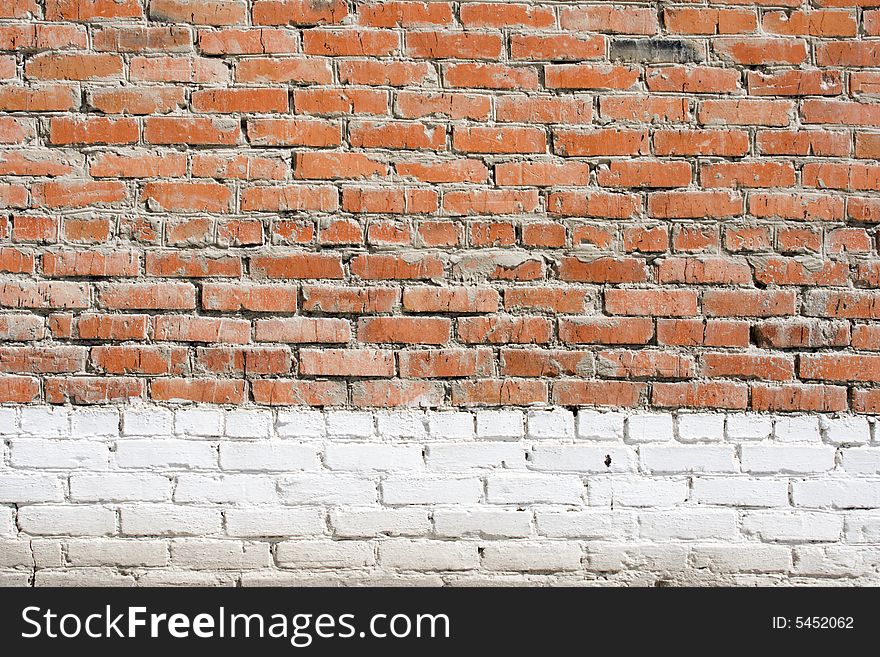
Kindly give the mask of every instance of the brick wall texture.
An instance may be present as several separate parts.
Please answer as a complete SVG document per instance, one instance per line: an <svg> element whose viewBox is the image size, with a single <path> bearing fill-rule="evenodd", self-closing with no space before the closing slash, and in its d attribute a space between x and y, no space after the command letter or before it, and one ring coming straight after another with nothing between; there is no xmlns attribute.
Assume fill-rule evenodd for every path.
<svg viewBox="0 0 880 657"><path fill-rule="evenodd" d="M741 0L700 2L348 2L336 0L6 0L0 8L0 307L0 401L88 404L133 399L352 407L541 404L873 413L880 407L880 332L876 222L880 221L880 0Z"/></svg>
<svg viewBox="0 0 880 657"><path fill-rule="evenodd" d="M0 538L0 583L271 583L290 570L343 581L471 582L561 580L779 582L811 577L880 582L880 448L872 418L880 409L880 0L461 1L273 0L0 0Z"/></svg>

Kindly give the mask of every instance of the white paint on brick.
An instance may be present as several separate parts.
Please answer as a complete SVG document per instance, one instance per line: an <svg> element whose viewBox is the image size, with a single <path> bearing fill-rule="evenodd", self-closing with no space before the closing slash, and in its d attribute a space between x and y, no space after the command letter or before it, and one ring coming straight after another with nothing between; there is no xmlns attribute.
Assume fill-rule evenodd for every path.
<svg viewBox="0 0 880 657"><path fill-rule="evenodd" d="M219 460L221 469L233 471L264 472L287 472L301 470L317 470L320 464L318 452L315 446L285 441L250 441L246 442L228 442L220 445Z"/></svg>
<svg viewBox="0 0 880 657"><path fill-rule="evenodd" d="M524 414L520 411L487 410L476 412L476 428L477 436L481 438L516 440L524 435Z"/></svg>
<svg viewBox="0 0 880 657"><path fill-rule="evenodd" d="M212 437L222 435L224 426L224 414L220 409L206 408L181 408L174 411L174 427L175 433L186 436L205 436Z"/></svg>
<svg viewBox="0 0 880 657"><path fill-rule="evenodd" d="M375 564L374 548L370 543L363 541L296 540L280 542L276 547L276 558L279 566L302 568L306 567L319 568L354 568L368 566Z"/></svg>
<svg viewBox="0 0 880 657"><path fill-rule="evenodd" d="M511 538L528 537L531 533L531 513L525 510L507 509L476 509L472 508L459 510L455 509L438 509L433 513L434 529L439 536L450 537Z"/></svg>
<svg viewBox="0 0 880 657"><path fill-rule="evenodd" d="M257 506L259 507L229 508L224 513L226 535L237 537L312 536L322 534L326 529L323 510L318 507L305 507Z"/></svg>
<svg viewBox="0 0 880 657"><path fill-rule="evenodd" d="M803 474L824 472L830 470L834 467L835 448L825 446L784 445L760 444L762 445L743 445L741 449L741 465L744 472L758 473L762 474L771 473L784 473Z"/></svg>
<svg viewBox="0 0 880 657"><path fill-rule="evenodd" d="M526 465L526 453L524 447L518 443L506 442L478 442L474 443L446 443L430 444L427 448L426 462L429 470L460 471L475 468L481 469L490 468L523 469Z"/></svg>
<svg viewBox="0 0 880 657"><path fill-rule="evenodd" d="M143 406L123 409L123 435L146 436L166 436L171 434L173 425L173 414L171 410L157 406Z"/></svg>
<svg viewBox="0 0 880 657"><path fill-rule="evenodd" d="M71 422L69 409L62 407L23 406L20 410L19 422L21 433L36 436L43 438L69 436Z"/></svg>
<svg viewBox="0 0 880 657"><path fill-rule="evenodd" d="M325 436L325 414L317 410L280 410L278 414L276 424L278 435L284 437L288 436L302 438L319 438Z"/></svg>
<svg viewBox="0 0 880 657"><path fill-rule="evenodd" d="M677 423L678 439L683 442L714 441L721 441L724 436L725 415L716 413L680 413L677 417Z"/></svg>
<svg viewBox="0 0 880 657"><path fill-rule="evenodd" d="M662 413L639 413L627 417L627 440L634 443L661 442L670 441L674 439L673 415Z"/></svg>
<svg viewBox="0 0 880 657"><path fill-rule="evenodd" d="M641 467L647 472L660 473L734 472L738 469L735 459L735 452L733 447L729 445L692 445L688 446L676 445L642 445L639 450Z"/></svg>
<svg viewBox="0 0 880 657"><path fill-rule="evenodd" d="M274 423L274 419L270 411L257 411L235 410L226 413L225 422L225 435L232 438L258 438L271 436Z"/></svg>
<svg viewBox="0 0 880 657"><path fill-rule="evenodd" d="M777 416L774 423L774 437L777 441L784 442L820 442L821 438L819 417L812 415L797 415L793 416Z"/></svg>
<svg viewBox="0 0 880 657"><path fill-rule="evenodd" d="M475 430L475 418L473 414L467 412L446 411L430 413L428 417L429 421L429 430L432 437L451 439L464 439L473 437Z"/></svg>
<svg viewBox="0 0 880 657"><path fill-rule="evenodd" d="M693 494L693 501L699 504L741 507L780 507L788 505L789 485L787 480L767 479L757 479L745 477L701 477L694 477L692 484Z"/></svg>
<svg viewBox="0 0 880 657"><path fill-rule="evenodd" d="M329 435L336 437L367 438L373 435L374 429L374 420L372 414L366 412L346 411L335 411L327 415L327 431Z"/></svg>
<svg viewBox="0 0 880 657"><path fill-rule="evenodd" d="M823 416L820 419L820 425L825 441L837 445L864 445L871 441L871 427L866 417L857 416L849 416L832 418Z"/></svg>
<svg viewBox="0 0 880 657"><path fill-rule="evenodd" d="M870 475L873 474L880 474L880 449L876 448L854 448L841 450L841 460L840 464L843 469L849 473Z"/></svg>
<svg viewBox="0 0 880 657"><path fill-rule="evenodd" d="M76 438L91 438L101 436L118 436L119 431L120 415L118 410L114 408L106 409L89 409L88 411L73 413L71 417L71 437Z"/></svg>
<svg viewBox="0 0 880 657"><path fill-rule="evenodd" d="M402 438L409 438L418 439L427 437L427 432L424 413L391 411L377 413L377 429L379 437Z"/></svg>
<svg viewBox="0 0 880 657"><path fill-rule="evenodd" d="M562 409L545 411L530 411L527 418L528 436L532 438L557 438L564 439L573 437L575 428L574 415L571 411Z"/></svg>
<svg viewBox="0 0 880 657"><path fill-rule="evenodd" d="M422 449L419 445L390 445L370 443L334 443L327 446L324 457L324 461L327 467L332 470L365 471L391 471L395 470L416 471L424 468Z"/></svg>
<svg viewBox="0 0 880 657"><path fill-rule="evenodd" d="M577 434L579 438L590 440L609 440L620 441L624 439L626 413L612 411L600 412L580 409L577 416Z"/></svg>
<svg viewBox="0 0 880 657"><path fill-rule="evenodd" d="M529 454L529 468L536 470L582 472L586 473L625 472L634 472L638 467L638 457L634 449L620 445L550 445L543 443L533 447Z"/></svg>
<svg viewBox="0 0 880 657"><path fill-rule="evenodd" d="M828 513L787 511L750 511L743 514L742 527L745 534L755 536L764 541L783 542L838 541L842 530L843 520L841 516Z"/></svg>
<svg viewBox="0 0 880 657"><path fill-rule="evenodd" d="M748 413L533 410L369 411L233 409L193 405L173 410L157 405L142 404L121 408L0 408L5 428L0 482L0 583L47 585L111 584L115 585L402 584L466 585L584 583L601 576L607 582L653 585L661 578L677 583L777 584L823 582L878 583L880 531L880 448L871 442L872 420L861 415L766 415Z"/></svg>
<svg viewBox="0 0 880 657"><path fill-rule="evenodd" d="M764 440L771 437L773 432L773 418L770 416L752 413L726 414L726 431L727 439L734 442L757 441Z"/></svg>
<svg viewBox="0 0 880 657"><path fill-rule="evenodd" d="M390 509L370 507L354 507L343 509L334 509L330 511L330 524L335 536L347 538L366 538L382 536L425 536L431 532L431 522L428 511L423 508L394 508Z"/></svg>

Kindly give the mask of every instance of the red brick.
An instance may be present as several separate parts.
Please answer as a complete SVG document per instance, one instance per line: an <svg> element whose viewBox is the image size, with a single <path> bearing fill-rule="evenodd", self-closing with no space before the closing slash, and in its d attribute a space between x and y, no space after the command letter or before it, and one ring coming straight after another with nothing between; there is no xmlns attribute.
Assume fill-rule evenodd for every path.
<svg viewBox="0 0 880 657"><path fill-rule="evenodd" d="M361 318L358 322L357 333L358 341L366 343L428 344L442 344L450 340L451 324L450 319L439 317L421 317L417 318L403 317L376 317L374 318Z"/></svg>
<svg viewBox="0 0 880 657"><path fill-rule="evenodd" d="M699 408L744 409L748 407L749 391L747 386L743 384L720 382L683 382L679 383L652 383L651 400L653 405L663 407L692 407Z"/></svg>

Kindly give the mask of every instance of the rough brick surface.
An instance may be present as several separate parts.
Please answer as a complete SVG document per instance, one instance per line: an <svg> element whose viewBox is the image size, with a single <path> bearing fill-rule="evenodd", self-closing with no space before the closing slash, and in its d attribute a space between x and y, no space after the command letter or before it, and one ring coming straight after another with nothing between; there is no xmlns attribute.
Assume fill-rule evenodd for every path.
<svg viewBox="0 0 880 657"><path fill-rule="evenodd" d="M565 408L456 411L391 410L223 409L210 405L180 407L139 404L116 409L35 405L0 408L5 463L0 472L0 583L21 585L96 584L341 584L378 583L451 585L500 583L533 584L876 584L880 579L880 446L873 423L863 415L569 410ZM381 359L363 356L364 367L377 367Z"/></svg>
<svg viewBox="0 0 880 657"><path fill-rule="evenodd" d="M880 564L880 447L873 433L880 397L880 0L543 1L251 0L15 0L0 2L0 563L0 584L374 582L434 583L796 583L828 580L877 583Z"/></svg>
<svg viewBox="0 0 880 657"><path fill-rule="evenodd" d="M361 407L540 404L875 413L880 407L880 339L872 322L880 317L877 223L880 219L880 57L878 13L871 2L594 2L226 1L205 4L164 0L32 0L0 8L0 403L109 404L132 400Z"/></svg>

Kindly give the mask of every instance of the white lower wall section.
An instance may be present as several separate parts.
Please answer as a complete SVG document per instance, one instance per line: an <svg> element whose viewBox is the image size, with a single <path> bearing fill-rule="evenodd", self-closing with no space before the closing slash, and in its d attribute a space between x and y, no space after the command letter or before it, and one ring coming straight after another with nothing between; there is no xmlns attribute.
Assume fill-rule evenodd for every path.
<svg viewBox="0 0 880 657"><path fill-rule="evenodd" d="M610 412L579 411L369 412L298 410L231 410L151 405L101 409L30 407L0 407L0 432L4 441L0 483L0 583L5 585L320 584L484 585L489 584L715 584L880 583L880 447L871 417L849 416Z"/></svg>

